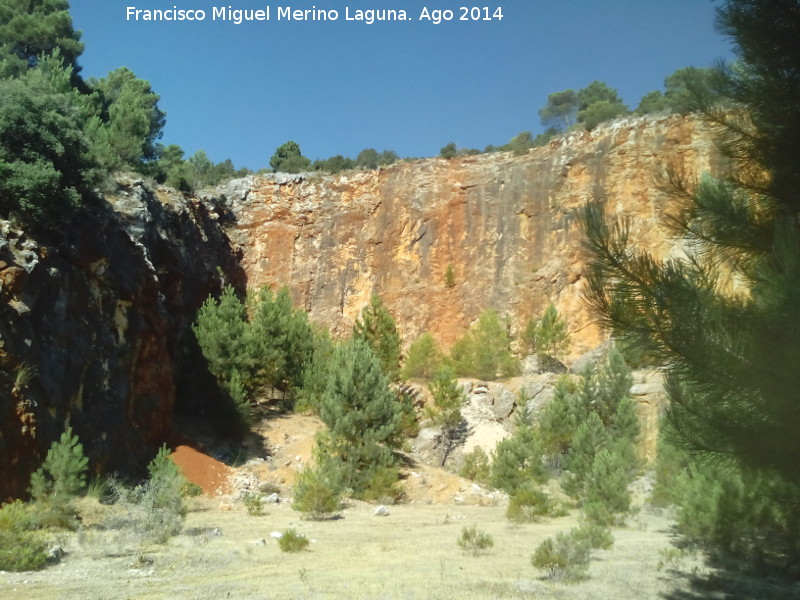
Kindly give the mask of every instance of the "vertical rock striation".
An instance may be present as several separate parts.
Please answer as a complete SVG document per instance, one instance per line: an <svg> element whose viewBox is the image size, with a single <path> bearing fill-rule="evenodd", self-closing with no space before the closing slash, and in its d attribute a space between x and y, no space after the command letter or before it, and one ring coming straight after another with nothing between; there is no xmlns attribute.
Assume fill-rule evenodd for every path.
<svg viewBox="0 0 800 600"><path fill-rule="evenodd" d="M344 334L373 292L380 294L396 318L407 344L427 330L448 346L487 308L508 314L512 327L518 328L552 301L567 318L573 335L575 355L596 345L603 337L581 300L583 258L577 212L587 200L603 200L609 213L631 217L636 238L657 255L665 255L680 245L664 226L663 216L672 198L658 188L666 168L692 176L717 168L719 160L707 126L691 118L674 116L657 119L628 119L560 138L523 156L498 153L451 159L429 159L394 165L377 171L347 173L339 175L254 178L225 190L237 221L229 233L242 249L242 264L251 287L288 285L313 318ZM447 265L453 266L455 286L445 285Z"/></svg>

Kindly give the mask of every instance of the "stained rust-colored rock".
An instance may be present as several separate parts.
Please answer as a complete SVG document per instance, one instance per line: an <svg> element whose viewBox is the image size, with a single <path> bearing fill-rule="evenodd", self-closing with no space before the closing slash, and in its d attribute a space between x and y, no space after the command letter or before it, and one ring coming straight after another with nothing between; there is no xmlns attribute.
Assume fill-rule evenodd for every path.
<svg viewBox="0 0 800 600"><path fill-rule="evenodd" d="M393 165L378 171L345 173L335 176L253 178L247 191L229 194L236 220L230 235L242 248L242 263L250 287L289 285L297 303L310 311L312 317L344 335L373 292L380 294L396 318L406 344L427 330L447 347L488 307L510 316L512 328L518 328L552 302L568 320L573 339L572 356L597 345L604 337L581 300L583 258L577 212L587 200L604 200L608 213L632 218L634 240L661 257L680 245L665 226L663 215L673 199L658 187L666 167L693 177L714 168L719 160L707 126L691 118L672 116L659 119L631 119L568 135L522 156L500 153L450 159L428 159ZM447 288L444 275L451 264L456 285Z"/></svg>

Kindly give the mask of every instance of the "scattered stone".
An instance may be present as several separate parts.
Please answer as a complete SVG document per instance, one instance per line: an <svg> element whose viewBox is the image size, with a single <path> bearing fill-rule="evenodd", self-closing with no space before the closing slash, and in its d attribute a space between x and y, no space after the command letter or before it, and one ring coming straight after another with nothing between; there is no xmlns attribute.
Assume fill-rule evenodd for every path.
<svg viewBox="0 0 800 600"><path fill-rule="evenodd" d="M262 502L269 504L275 504L279 503L279 495L276 493L272 493L264 498Z"/></svg>
<svg viewBox="0 0 800 600"><path fill-rule="evenodd" d="M252 542L253 545L260 546L266 546L267 541L263 538Z"/></svg>
<svg viewBox="0 0 800 600"><path fill-rule="evenodd" d="M65 552L61 546L55 545L50 548L47 553L47 560L51 562L58 562L64 556Z"/></svg>
<svg viewBox="0 0 800 600"><path fill-rule="evenodd" d="M379 505L375 510L373 514L375 516L389 516L390 513L388 509L385 505Z"/></svg>
<svg viewBox="0 0 800 600"><path fill-rule="evenodd" d="M283 535L283 533L282 532L274 531L269 535L273 538L276 539L276 540L281 538Z"/></svg>

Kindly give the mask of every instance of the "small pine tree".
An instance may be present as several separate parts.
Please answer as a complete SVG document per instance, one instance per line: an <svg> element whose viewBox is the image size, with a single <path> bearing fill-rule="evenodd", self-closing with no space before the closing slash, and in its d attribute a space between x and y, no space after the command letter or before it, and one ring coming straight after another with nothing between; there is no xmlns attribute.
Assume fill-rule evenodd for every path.
<svg viewBox="0 0 800 600"><path fill-rule="evenodd" d="M491 484L495 487L513 495L523 484L530 481L542 483L548 479L549 473L542 460L544 454L534 428L527 424L520 424L513 435L499 442L496 448L492 466Z"/></svg>
<svg viewBox="0 0 800 600"><path fill-rule="evenodd" d="M88 468L88 460L83 451L83 447L77 436L73 434L71 427L68 427L57 442L53 442L41 467L32 474L30 492L32 497L38 502L48 503L58 507L65 507L86 487L86 475Z"/></svg>
<svg viewBox="0 0 800 600"><path fill-rule="evenodd" d="M629 482L623 458L619 454L602 448L596 456L592 464L591 470L585 482L585 496L583 509L588 520L603 526L609 526L615 524L620 515L627 513L630 507L630 494L627 488Z"/></svg>
<svg viewBox="0 0 800 600"><path fill-rule="evenodd" d="M442 453L441 466L444 466L455 441L457 431L462 421L461 409L466 401L465 391L459 386L453 370L448 364L440 368L428 386L433 399L433 405L426 408L425 416L436 426L441 427L442 447Z"/></svg>
<svg viewBox="0 0 800 600"><path fill-rule="evenodd" d="M499 377L509 377L515 375L519 372L519 362L514 356L511 350L511 340L507 325L502 323L497 313L493 310L488 310L483 312L463 337L456 342L451 350L451 358L458 376L475 377L485 380L493 380Z"/></svg>
<svg viewBox="0 0 800 600"><path fill-rule="evenodd" d="M400 371L401 347L401 339L394 319L377 294L373 294L370 303L363 309L361 314L354 324L354 337L361 338L369 344L379 361L382 369L392 381L396 380Z"/></svg>
<svg viewBox="0 0 800 600"><path fill-rule="evenodd" d="M444 281L447 288L451 288L455 287L455 277L453 268L452 264L448 264L445 273Z"/></svg>
<svg viewBox="0 0 800 600"><path fill-rule="evenodd" d="M228 284L223 290L218 300L210 297L204 302L197 315L193 329L199 345L208 363L209 370L222 382L228 381L234 369L238 370L241 376L247 377L253 367L247 360L247 333L248 327L245 306L236 295L234 288Z"/></svg>
<svg viewBox="0 0 800 600"><path fill-rule="evenodd" d="M435 339L431 334L426 332L414 341L409 348L405 363L401 372L401 378L406 379L418 378L421 379L431 379L441 366L443 362L444 356L440 348Z"/></svg>
<svg viewBox="0 0 800 600"><path fill-rule="evenodd" d="M539 418L538 429L544 452L552 459L553 464L560 465L561 457L567 454L579 422L583 417L576 402L574 380L568 375L563 375L555 382L553 399L543 407Z"/></svg>
<svg viewBox="0 0 800 600"><path fill-rule="evenodd" d="M330 463L326 465L324 460L318 455L318 460L322 463L315 468L305 468L297 474L294 487L292 508L306 514L309 518L317 520L327 518L340 509L342 490L342 484L340 475L334 464Z"/></svg>
<svg viewBox="0 0 800 600"><path fill-rule="evenodd" d="M596 456L598 452L609 445L610 441L608 432L597 413L592 412L577 428L570 445L570 450L564 462L566 469L570 471L573 478L566 491L575 497L583 492L585 480L589 475Z"/></svg>
<svg viewBox="0 0 800 600"><path fill-rule="evenodd" d="M480 483L487 484L491 477L491 464L488 456L481 446L476 446L472 452L465 454L464 458L464 462L459 473L460 476Z"/></svg>
<svg viewBox="0 0 800 600"><path fill-rule="evenodd" d="M557 358L563 355L569 348L570 340L566 322L560 317L554 305L550 304L545 311L541 319L537 321L530 319L521 337L520 343L523 354L535 354Z"/></svg>
<svg viewBox="0 0 800 600"><path fill-rule="evenodd" d="M372 475L371 469L394 466L396 460L392 451L402 443L402 411L396 395L389 387L389 379L382 371L379 361L366 341L357 336L341 345L333 352L327 386L320 400L319 416L329 428L327 437L318 441L321 450L342 464L344 485L353 489L356 495L363 493Z"/></svg>

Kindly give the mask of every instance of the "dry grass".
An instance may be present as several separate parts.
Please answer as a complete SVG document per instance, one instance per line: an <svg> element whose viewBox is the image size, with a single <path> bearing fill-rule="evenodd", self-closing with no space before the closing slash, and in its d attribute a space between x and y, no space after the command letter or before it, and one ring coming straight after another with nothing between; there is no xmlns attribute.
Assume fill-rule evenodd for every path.
<svg viewBox="0 0 800 600"><path fill-rule="evenodd" d="M669 547L668 520L650 515L641 517L641 523L624 530L615 530L616 544L612 550L599 552L586 582L567 586L547 581L529 564L532 551L545 538L575 525L574 516L517 526L505 519L505 508L447 505L402 505L392 507L389 517L375 517L371 506L357 502L344 511L342 519L318 522L304 521L288 504L270 505L265 516L253 519L240 504L232 510L220 510L211 500L197 501L187 520L184 532L164 546L135 547L116 537L116 533L90 529L73 535L64 543L68 554L61 564L38 573L0 574L0 597L31 600L59 598L80 600L110 598L163 599L270 598L285 599L454 599L527 598L628 599L655 598L673 589L675 576L657 567L664 557L658 550ZM459 549L456 542L463 527L475 525L493 537L495 546L477 556ZM307 552L283 554L270 533L293 528L312 540Z"/></svg>

